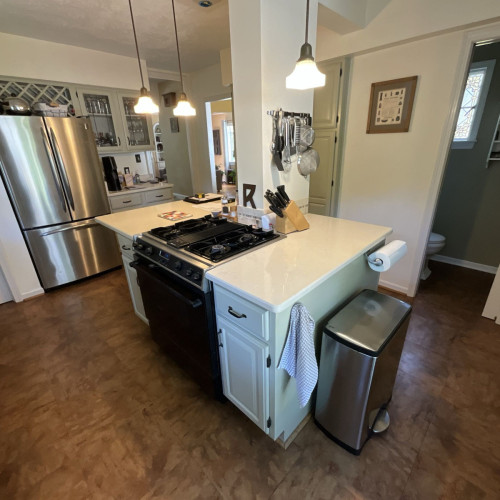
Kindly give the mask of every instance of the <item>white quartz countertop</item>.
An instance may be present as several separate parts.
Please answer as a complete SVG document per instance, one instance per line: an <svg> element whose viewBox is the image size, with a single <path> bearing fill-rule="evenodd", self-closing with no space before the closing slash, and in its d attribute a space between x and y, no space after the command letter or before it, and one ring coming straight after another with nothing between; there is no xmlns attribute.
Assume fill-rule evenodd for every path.
<svg viewBox="0 0 500 500"><path fill-rule="evenodd" d="M391 228L307 213L306 217L310 224L310 228L304 231L291 233L286 237L219 265L207 272L207 277L213 282L231 290L273 312L278 312L288 307L310 290L334 274L387 237L392 232ZM179 211L192 214L192 218L203 217L210 212L202 206L180 201L176 201L97 217L96 221L118 233L128 238L156 227L171 225L175 223L159 217L159 213L169 211Z"/></svg>
<svg viewBox="0 0 500 500"><path fill-rule="evenodd" d="M213 282L231 290L273 312L278 312L290 306L306 293L334 274L378 243L382 241L392 232L391 228L307 213L306 218L310 224L310 228L304 231L291 233L285 238L271 243L214 268L207 273L207 277Z"/></svg>
<svg viewBox="0 0 500 500"><path fill-rule="evenodd" d="M151 191L175 186L173 185L175 184L160 182L155 184L147 183L143 183L136 185L136 187L127 188L123 188L119 191L109 191L106 196L110 197L121 196L136 192L140 192Z"/></svg>
<svg viewBox="0 0 500 500"><path fill-rule="evenodd" d="M190 218L197 218L205 216L210 213L207 207L204 211L203 204L197 205L182 201L172 202L134 209L96 217L95 220L101 224L126 237L131 238L136 234L148 231L153 228L175 224L175 222L164 219L158 216L159 213L170 211L178 211L193 215Z"/></svg>

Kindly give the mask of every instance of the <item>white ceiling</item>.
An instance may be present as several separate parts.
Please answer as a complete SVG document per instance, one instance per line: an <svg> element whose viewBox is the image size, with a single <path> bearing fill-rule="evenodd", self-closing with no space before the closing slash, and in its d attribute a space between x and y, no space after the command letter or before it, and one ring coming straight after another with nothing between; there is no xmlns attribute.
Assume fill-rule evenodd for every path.
<svg viewBox="0 0 500 500"><path fill-rule="evenodd" d="M93 49L121 55L136 57L128 0L0 0L0 32ZM201 8L196 0L175 0L175 7L183 72L191 72L219 62L219 50L230 47L228 5L227 0L214 0L211 8ZM140 54L150 68L178 71L171 0L132 0L132 4Z"/></svg>

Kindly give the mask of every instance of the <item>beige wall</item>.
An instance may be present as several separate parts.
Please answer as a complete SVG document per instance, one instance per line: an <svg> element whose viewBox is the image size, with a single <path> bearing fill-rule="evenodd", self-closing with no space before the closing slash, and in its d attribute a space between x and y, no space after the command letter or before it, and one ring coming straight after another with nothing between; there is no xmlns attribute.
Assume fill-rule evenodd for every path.
<svg viewBox="0 0 500 500"><path fill-rule="evenodd" d="M220 63L190 74L186 83L187 96L197 113L196 117L180 119L188 122L188 140L190 145L193 179L193 186L194 192L213 192L216 188L215 173L210 167L208 125L211 117L206 114L205 103L223 98L230 97L230 88L222 86Z"/></svg>
<svg viewBox="0 0 500 500"><path fill-rule="evenodd" d="M141 86L139 70L136 58L120 56L83 48L12 35L0 32L0 45L1 49L0 66L0 75L88 85L93 85L114 88L139 90ZM147 83L147 69L144 61L142 61L143 72Z"/></svg>
<svg viewBox="0 0 500 500"><path fill-rule="evenodd" d="M162 95L171 92L180 92L180 82L162 82L157 85L158 104L160 109L159 118L160 127L162 131L162 141L164 148L164 156L166 163L167 177L169 182L174 184L174 191L177 195L190 196L194 193L193 189L190 157L188 149L188 126L187 122L188 118L179 117L179 132L174 134L171 130L170 118L174 118L173 111L174 107L166 107L163 100Z"/></svg>
<svg viewBox="0 0 500 500"><path fill-rule="evenodd" d="M413 278L412 273L420 263L419 239L426 230L428 215L424 209L432 202L432 187L441 145L448 137L449 131L443 129L454 103L453 87L462 49L462 37L460 33L453 33L358 56L353 58L347 114L347 126L339 208L340 217L393 227L394 232L390 239L402 239L408 243L408 254L391 269L380 276L382 284L406 292L411 288ZM366 127L371 83L403 77L418 75L418 81L409 133L366 134Z"/></svg>
<svg viewBox="0 0 500 500"><path fill-rule="evenodd" d="M459 27L472 27L476 23L480 23L500 17L500 2L496 0L391 0L383 9L365 28L343 35L338 34L318 26L316 59L320 61L346 55L359 53L395 44L405 40L413 40L433 34L437 35L448 30L455 30Z"/></svg>

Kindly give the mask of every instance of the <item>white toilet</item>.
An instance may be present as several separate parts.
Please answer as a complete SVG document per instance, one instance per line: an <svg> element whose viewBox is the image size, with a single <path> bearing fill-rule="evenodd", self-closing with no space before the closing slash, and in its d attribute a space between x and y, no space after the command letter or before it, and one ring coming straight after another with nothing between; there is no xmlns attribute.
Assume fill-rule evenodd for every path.
<svg viewBox="0 0 500 500"><path fill-rule="evenodd" d="M428 261L430 256L435 254L441 251L444 247L446 243L446 238L442 235L435 233L431 232L429 238L426 249L426 257L425 266L421 273L421 279L425 280L430 276L431 272L428 266Z"/></svg>

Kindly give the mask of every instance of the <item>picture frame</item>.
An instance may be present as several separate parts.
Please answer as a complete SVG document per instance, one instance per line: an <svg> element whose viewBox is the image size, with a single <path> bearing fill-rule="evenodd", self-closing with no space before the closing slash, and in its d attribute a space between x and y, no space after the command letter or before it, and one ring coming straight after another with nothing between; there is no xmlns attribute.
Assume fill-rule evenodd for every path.
<svg viewBox="0 0 500 500"><path fill-rule="evenodd" d="M214 155L221 155L221 151L220 134L220 129L216 129L214 130L213 131L213 135L214 151Z"/></svg>
<svg viewBox="0 0 500 500"><path fill-rule="evenodd" d="M170 119L170 128L172 133L179 133L179 121L177 117L173 117L171 118Z"/></svg>
<svg viewBox="0 0 500 500"><path fill-rule="evenodd" d="M177 104L177 97L175 92L168 92L170 93L163 94L164 106L167 107L175 107Z"/></svg>
<svg viewBox="0 0 500 500"><path fill-rule="evenodd" d="M380 82L372 83L366 133L389 133L408 132L411 118L418 77L419 76L412 76L403 78Z"/></svg>

